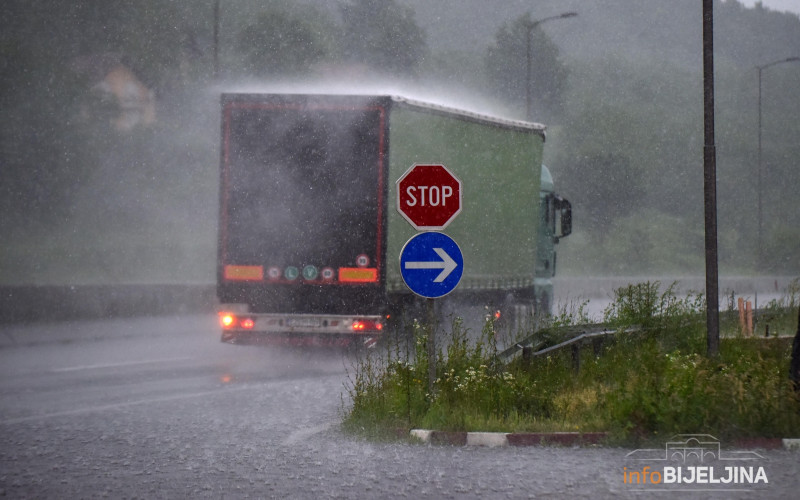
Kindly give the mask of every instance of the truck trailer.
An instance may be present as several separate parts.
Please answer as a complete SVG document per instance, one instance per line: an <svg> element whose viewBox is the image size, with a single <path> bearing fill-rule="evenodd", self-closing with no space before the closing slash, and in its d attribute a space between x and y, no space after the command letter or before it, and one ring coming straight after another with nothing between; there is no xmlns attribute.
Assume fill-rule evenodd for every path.
<svg viewBox="0 0 800 500"><path fill-rule="evenodd" d="M541 163L546 128L540 124L499 118L395 96L369 95L260 94L228 93L221 95L220 205L217 286L223 342L255 341L344 345L374 345L396 318L407 318L425 302L407 288L401 274L399 257L405 243L418 232L397 210L397 181L415 164L442 164L461 181L461 210L443 232L455 240L463 253L462 276L457 288L436 302L449 304L454 312L463 307L488 308L515 321L550 310L558 239L571 233L571 204L555 193L550 173Z"/></svg>

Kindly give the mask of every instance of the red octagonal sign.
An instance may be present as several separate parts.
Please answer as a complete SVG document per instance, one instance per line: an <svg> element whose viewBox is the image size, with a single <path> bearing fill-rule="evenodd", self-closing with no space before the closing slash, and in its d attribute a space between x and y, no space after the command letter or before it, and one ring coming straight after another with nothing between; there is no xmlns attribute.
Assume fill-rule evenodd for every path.
<svg viewBox="0 0 800 500"><path fill-rule="evenodd" d="M425 165L415 164L400 177L397 182L397 190L398 210L408 222L418 230L442 230L450 223L461 210L461 182L443 165Z"/></svg>

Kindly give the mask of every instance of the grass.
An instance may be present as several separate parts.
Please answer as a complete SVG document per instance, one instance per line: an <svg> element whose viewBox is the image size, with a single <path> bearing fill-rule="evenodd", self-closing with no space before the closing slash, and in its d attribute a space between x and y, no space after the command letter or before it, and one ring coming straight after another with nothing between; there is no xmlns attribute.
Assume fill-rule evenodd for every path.
<svg viewBox="0 0 800 500"><path fill-rule="evenodd" d="M398 429L422 428L455 431L545 432L550 431L607 431L616 444L637 444L681 433L710 433L722 439L754 437L797 437L800 426L800 402L788 376L792 338L749 338L741 336L736 322L725 322L719 358L706 358L705 302L701 294L676 297L674 285L659 293L660 283L641 283L615 290L615 301L606 309L603 320L619 333L580 346L580 370L575 370L573 349L560 349L524 362L519 358L505 365L498 362L495 321L489 319L479 336L465 329L458 318L452 322L445 347L439 348L433 361L427 358L428 326L414 322L408 336L413 342L388 342L380 351L364 355L353 366L347 385L349 401L343 401L344 428L370 437L395 436ZM767 307L774 330L796 328L800 280L795 280L786 298ZM562 340L557 329L586 319L582 306L552 317L544 345L553 345ZM428 384L428 363L436 362L436 377L433 387ZM635 324L642 329L629 333L621 333Z"/></svg>

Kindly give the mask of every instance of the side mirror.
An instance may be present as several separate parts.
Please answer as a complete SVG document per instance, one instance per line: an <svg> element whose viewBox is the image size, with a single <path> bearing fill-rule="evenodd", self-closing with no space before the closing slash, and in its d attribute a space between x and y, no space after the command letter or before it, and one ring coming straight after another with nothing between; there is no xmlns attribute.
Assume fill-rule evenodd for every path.
<svg viewBox="0 0 800 500"><path fill-rule="evenodd" d="M554 200L554 208L560 219L560 231L557 235L559 238L568 236L572 231L572 220L571 203L567 200L557 195Z"/></svg>

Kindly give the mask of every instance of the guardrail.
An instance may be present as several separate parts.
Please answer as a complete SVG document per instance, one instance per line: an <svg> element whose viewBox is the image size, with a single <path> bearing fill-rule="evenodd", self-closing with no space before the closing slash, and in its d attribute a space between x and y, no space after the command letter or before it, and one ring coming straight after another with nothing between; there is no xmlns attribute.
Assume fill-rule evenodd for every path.
<svg viewBox="0 0 800 500"><path fill-rule="evenodd" d="M610 325L601 323L542 329L502 351L496 357L499 363L505 365L514 360L518 355L522 356L523 364L528 364L534 357L543 356L567 347L571 347L572 353L573 366L576 371L580 369L580 348L588 342L592 341L595 356L600 354L603 338L623 333L640 333L649 330L637 324L623 329L610 327ZM792 348L792 363L790 371L797 388L800 392L800 309L798 309L798 325ZM744 334L749 337L756 337L751 326L748 331L744 329L744 325L740 325ZM733 318L739 315L737 311L727 311L723 313ZM770 312L766 310L758 310L757 315L765 315ZM769 324L767 323L765 336L769 337ZM556 339L560 340L556 344L552 344Z"/></svg>
<svg viewBox="0 0 800 500"><path fill-rule="evenodd" d="M506 365L518 355L522 355L523 363L528 363L534 357L543 356L571 345L574 369L578 370L580 366L580 347L588 341L592 341L594 346L595 354L599 354L601 346L597 341L607 336L622 333L632 333L644 331L642 327L634 326L624 329L611 328L606 324L590 324L565 327L544 329L536 332L520 342L514 344L497 355L497 360ZM551 342L553 337L570 337L554 345L544 346Z"/></svg>
<svg viewBox="0 0 800 500"><path fill-rule="evenodd" d="M214 284L184 285L162 284L126 285L7 286L0 286L0 323L7 323L41 321L57 321L74 319L115 317L150 316L197 312L214 312L216 308L216 290Z"/></svg>

